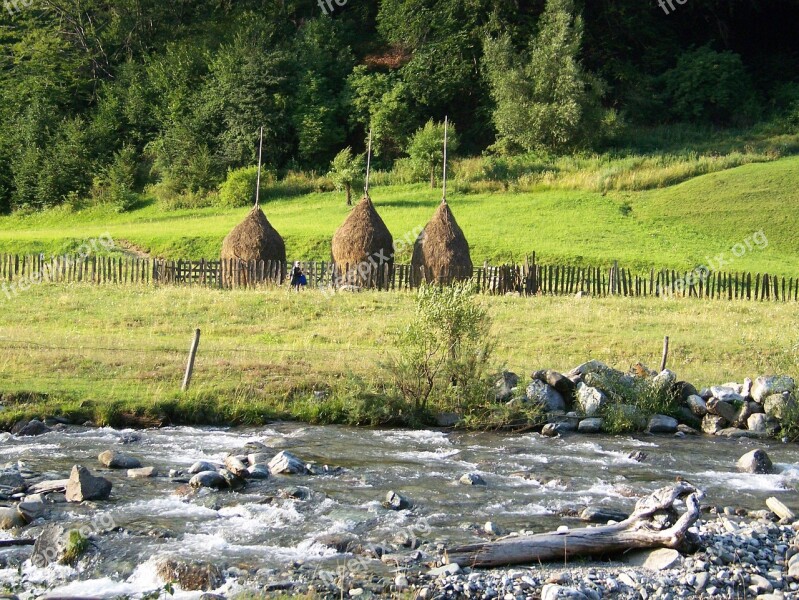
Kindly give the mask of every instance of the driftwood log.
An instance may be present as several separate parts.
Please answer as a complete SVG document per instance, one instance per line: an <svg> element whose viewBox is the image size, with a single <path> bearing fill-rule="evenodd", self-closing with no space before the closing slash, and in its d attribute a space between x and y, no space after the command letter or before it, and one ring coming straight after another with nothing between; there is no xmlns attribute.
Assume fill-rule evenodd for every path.
<svg viewBox="0 0 799 600"><path fill-rule="evenodd" d="M462 567L492 567L516 564L525 564L557 560L565 560L572 557L604 555L622 552L627 550L660 547L675 548L681 545L689 528L694 524L700 515L699 502L704 493L687 483L681 482L676 485L662 488L639 500L632 515L628 519L616 524L558 532L521 536L506 537L499 540L454 548L447 551L443 562L449 564L456 563ZM663 529L653 519L654 515L674 512L674 503L681 498L685 499L686 509L673 526Z"/></svg>

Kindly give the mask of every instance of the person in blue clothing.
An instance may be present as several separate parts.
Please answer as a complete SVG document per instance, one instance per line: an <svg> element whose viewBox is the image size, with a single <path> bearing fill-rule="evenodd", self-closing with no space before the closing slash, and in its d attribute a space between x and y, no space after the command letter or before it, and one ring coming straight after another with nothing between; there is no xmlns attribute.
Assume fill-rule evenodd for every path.
<svg viewBox="0 0 799 600"><path fill-rule="evenodd" d="M307 279L303 272L301 267L299 261L295 262L290 274L290 284L295 290L299 292L300 288L307 285Z"/></svg>

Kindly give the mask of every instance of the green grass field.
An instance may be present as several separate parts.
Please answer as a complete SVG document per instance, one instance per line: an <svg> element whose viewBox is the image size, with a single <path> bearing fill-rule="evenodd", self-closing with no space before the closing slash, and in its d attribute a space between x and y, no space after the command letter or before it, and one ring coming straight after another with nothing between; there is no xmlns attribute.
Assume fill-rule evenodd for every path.
<svg viewBox="0 0 799 600"><path fill-rule="evenodd" d="M393 334L413 317L414 296L407 293L340 294L330 298L313 289L297 295L284 290L228 291L194 288L109 287L40 285L9 301L0 297L0 392L5 393L0 424L7 427L19 418L64 413L89 417L101 422L126 423L125 415L169 415L184 422L257 422L274 416L325 421L345 421L343 407L309 407L310 390L345 384L355 376L375 384L387 379L383 366L395 348ZM654 367L659 361L663 335L671 336L670 367L682 378L701 386L777 372L799 375L799 318L794 304L653 299L536 297L480 297L492 316L498 344L495 355L497 367L505 366L524 376L540 368L567 370L593 357L624 370L639 360ZM188 348L195 326L203 330L192 391L186 395L179 392ZM27 392L50 395L49 399L25 396Z"/></svg>
<svg viewBox="0 0 799 600"><path fill-rule="evenodd" d="M725 268L729 270L767 272L787 276L799 276L799 209L799 156L767 162L758 162L695 177L678 184L640 191L593 191L598 176L612 177L613 164L587 174L583 183L572 181L576 175L567 173L548 187L540 182L522 191L464 193L469 186L455 183L449 201L470 243L474 263L520 260L535 251L541 260L605 266L617 259L622 266L645 270L653 266L688 270L723 252L729 257L732 247L761 229L769 240L768 248L750 251ZM103 206L76 212L60 209L32 215L13 215L0 218L0 252L29 252L64 253L75 250L83 242L106 232L121 243L131 244L156 256L172 258L210 258L218 255L223 237L246 213L246 209L201 208L165 212L152 199L133 212L118 214ZM269 219L285 238L290 259L328 260L330 238L349 212L340 193L314 193L292 198L271 200L263 206ZM422 184L372 187L372 198L396 240L425 225L440 199L440 192ZM626 162L626 177L635 175L634 167ZM560 189L568 186L587 189Z"/></svg>

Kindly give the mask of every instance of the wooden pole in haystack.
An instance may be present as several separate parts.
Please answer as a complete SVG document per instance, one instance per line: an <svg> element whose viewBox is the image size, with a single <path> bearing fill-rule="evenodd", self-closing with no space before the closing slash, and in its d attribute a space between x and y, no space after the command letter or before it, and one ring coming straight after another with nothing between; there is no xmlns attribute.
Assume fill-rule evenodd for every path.
<svg viewBox="0 0 799 600"><path fill-rule="evenodd" d="M445 116L444 127L445 127L444 131L445 135L444 141L443 156L443 183L442 202L446 202L447 162L447 151L448 129L448 116Z"/></svg>
<svg viewBox="0 0 799 600"><path fill-rule="evenodd" d="M256 190L255 207L259 207L260 183L261 179L262 159L263 133L263 126L261 126L260 131L258 162L257 179Z"/></svg>
<svg viewBox="0 0 799 600"><path fill-rule="evenodd" d="M370 170L371 152L372 140L372 132L370 128L368 140L367 157L367 163L365 180L364 191L365 196L368 197L369 182Z"/></svg>

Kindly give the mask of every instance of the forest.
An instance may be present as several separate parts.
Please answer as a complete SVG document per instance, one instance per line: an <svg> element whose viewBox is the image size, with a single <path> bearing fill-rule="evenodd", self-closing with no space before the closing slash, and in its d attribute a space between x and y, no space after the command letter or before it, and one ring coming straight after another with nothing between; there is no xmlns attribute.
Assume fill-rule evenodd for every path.
<svg viewBox="0 0 799 600"><path fill-rule="evenodd" d="M145 190L156 197L199 198L257 161L259 127L263 128L266 175L277 180L294 171L325 173L337 157L340 163L358 159L372 130L375 165L384 169L425 154L424 132L433 135L446 115L455 126L461 156L563 155L596 152L636 142L638 132L675 126L740 130L766 123L788 133L799 129L799 0L689 0L683 4L640 0L273 0L5 0L0 23L0 212L41 209L62 204L111 203L127 211ZM429 163L420 176L430 178Z"/></svg>

